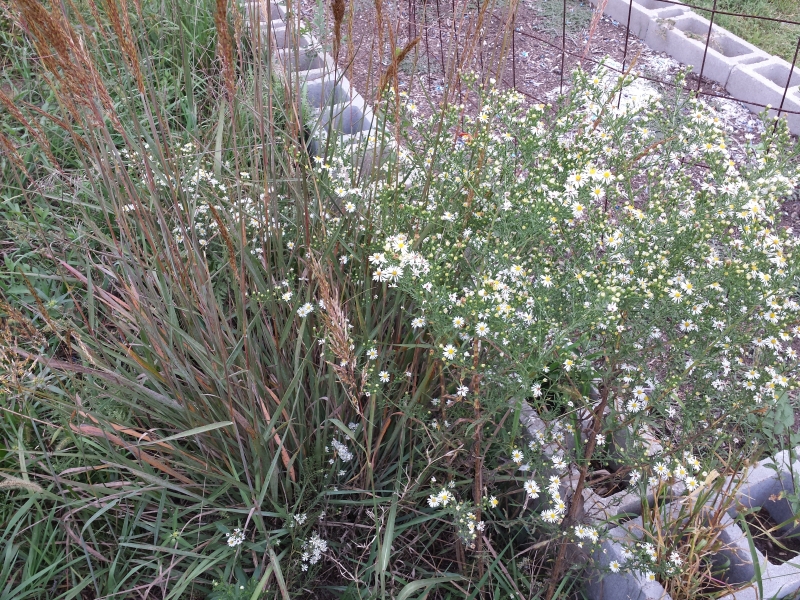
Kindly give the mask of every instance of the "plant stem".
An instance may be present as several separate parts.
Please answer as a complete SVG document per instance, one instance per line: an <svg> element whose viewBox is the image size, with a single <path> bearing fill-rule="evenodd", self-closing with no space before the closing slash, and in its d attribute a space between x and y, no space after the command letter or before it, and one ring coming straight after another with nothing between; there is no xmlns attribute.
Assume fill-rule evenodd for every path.
<svg viewBox="0 0 800 600"><path fill-rule="evenodd" d="M592 427L589 433L584 453L584 458L579 468L579 478L575 488L569 510L562 524L562 532L565 533L570 526L574 523L583 507L582 495L591 458L596 446L596 439L602 426L602 420L604 412L608 404L609 389L608 385L604 385L601 391L601 401L593 411L592 420ZM565 534L560 541L559 549L546 595L546 600L552 600L557 585L563 570L568 540ZM580 437L580 431L576 430L576 435Z"/></svg>

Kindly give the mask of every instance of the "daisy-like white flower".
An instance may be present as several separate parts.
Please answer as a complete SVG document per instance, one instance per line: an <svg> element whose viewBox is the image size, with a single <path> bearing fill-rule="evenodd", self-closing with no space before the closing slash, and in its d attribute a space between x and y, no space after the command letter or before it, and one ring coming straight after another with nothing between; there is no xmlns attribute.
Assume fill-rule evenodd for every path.
<svg viewBox="0 0 800 600"><path fill-rule="evenodd" d="M538 498L540 491L538 484L533 480L529 480L524 484L524 488L528 496L532 499Z"/></svg>
<svg viewBox="0 0 800 600"><path fill-rule="evenodd" d="M476 327L475 332L477 336L481 337L485 336L489 334L490 330L488 326L485 322L479 322Z"/></svg>
<svg viewBox="0 0 800 600"><path fill-rule="evenodd" d="M308 316L313 310L313 305L309 303L305 303L304 305L300 307L297 311L297 315L302 318Z"/></svg>
<svg viewBox="0 0 800 600"><path fill-rule="evenodd" d="M523 453L520 450L516 449L512 451L511 456L512 461L517 464L521 464L524 457Z"/></svg>
<svg viewBox="0 0 800 600"><path fill-rule="evenodd" d="M668 295L674 303L681 303L685 294L681 290L675 289L669 289Z"/></svg>
<svg viewBox="0 0 800 600"><path fill-rule="evenodd" d="M458 387L456 394L461 397L466 397L469 391L469 389L466 385L462 385Z"/></svg>
<svg viewBox="0 0 800 600"><path fill-rule="evenodd" d="M587 179L582 173L578 172L574 172L569 176L567 181L575 188L580 188L586 183Z"/></svg>
<svg viewBox="0 0 800 600"><path fill-rule="evenodd" d="M453 360L456 355L456 349L453 345L449 344L443 348L443 357L447 360Z"/></svg>
<svg viewBox="0 0 800 600"><path fill-rule="evenodd" d="M411 323L413 329L424 327L426 323L426 319L423 317L418 317L414 319L413 319Z"/></svg>
<svg viewBox="0 0 800 600"><path fill-rule="evenodd" d="M691 467L693 471L697 472L701 467L700 461L696 457L686 453L684 459L686 463Z"/></svg>
<svg viewBox="0 0 800 600"><path fill-rule="evenodd" d="M293 294L293 292L292 291L288 291L283 294L282 295L282 300L286 302L287 302L292 298Z"/></svg>
<svg viewBox="0 0 800 600"><path fill-rule="evenodd" d="M453 327L460 329L461 328L465 325L465 319L461 317L454 317L452 320Z"/></svg>
<svg viewBox="0 0 800 600"><path fill-rule="evenodd" d="M386 371L381 371L379 374L379 378L380 382L384 383L388 383L390 380L390 374Z"/></svg>
<svg viewBox="0 0 800 600"><path fill-rule="evenodd" d="M373 348L372 348L367 351L367 357L369 360L373 360L377 359L378 355L378 353L377 349Z"/></svg>
<svg viewBox="0 0 800 600"><path fill-rule="evenodd" d="M499 503L499 502L495 496L491 496L489 500L489 505L492 507L497 507Z"/></svg>
<svg viewBox="0 0 800 600"><path fill-rule="evenodd" d="M561 516L559 512L551 508L545 510L540 514L545 522L553 523L557 523L561 520Z"/></svg>
<svg viewBox="0 0 800 600"><path fill-rule="evenodd" d="M547 288L553 287L554 283L551 276L549 275L543 275L545 276L541 276L540 280L542 285Z"/></svg>
<svg viewBox="0 0 800 600"><path fill-rule="evenodd" d="M662 462L660 462L655 465L654 470L658 476L662 479L668 478L670 475L670 471L667 465Z"/></svg>
<svg viewBox="0 0 800 600"><path fill-rule="evenodd" d="M609 563L609 569L614 573L618 573L620 570L621 566L619 562L615 560Z"/></svg>
<svg viewBox="0 0 800 600"><path fill-rule="evenodd" d="M353 213L354 212L356 208L355 204L351 202L347 202L344 206L345 210L349 213Z"/></svg>
<svg viewBox="0 0 800 600"><path fill-rule="evenodd" d="M635 398L630 400L629 400L626 407L628 411L633 413L641 411L646 405L645 402Z"/></svg>
<svg viewBox="0 0 800 600"><path fill-rule="evenodd" d="M367 258L371 264L381 265L387 262L387 260L384 253L374 253Z"/></svg>
<svg viewBox="0 0 800 600"><path fill-rule="evenodd" d="M398 281L403 274L403 269L399 266L395 265L393 266L389 266L383 273L382 277L382 281L390 281L394 282Z"/></svg>
<svg viewBox="0 0 800 600"><path fill-rule="evenodd" d="M226 533L227 543L228 547L235 547L243 543L245 536L244 532L239 528L235 528L232 533Z"/></svg>

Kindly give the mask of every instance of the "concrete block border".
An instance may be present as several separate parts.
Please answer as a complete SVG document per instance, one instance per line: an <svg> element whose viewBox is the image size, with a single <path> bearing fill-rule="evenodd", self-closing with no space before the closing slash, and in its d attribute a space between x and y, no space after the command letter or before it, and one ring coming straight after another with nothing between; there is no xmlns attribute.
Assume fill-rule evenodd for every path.
<svg viewBox="0 0 800 600"><path fill-rule="evenodd" d="M627 23L630 13L630 32L642 40L653 50L665 52L674 59L693 68L698 74L702 67L704 76L723 86L730 95L755 113L761 112L764 105L771 105L770 116L776 116L783 101L782 111L800 111L800 65L791 70L791 64L777 56L772 56L717 25L710 28L710 22L684 6L655 0L609 0L604 11L606 15L623 24ZM793 134L800 135L800 114L783 113ZM601 0L589 0L596 7ZM788 79L789 87L784 97Z"/></svg>
<svg viewBox="0 0 800 600"><path fill-rule="evenodd" d="M735 520L743 510L763 507L775 522L783 525L777 532L781 535L800 535L800 515L796 515L786 496L800 490L800 447L794 450L781 452L732 477L736 493L733 505L722 515L720 539L723 545L716 562L726 566L725 581L733 587L741 586L720 600L777 600L796 596L800 589L800 555L784 563L773 562L756 549L754 558L747 536ZM600 547L592 555L593 565L587 572L587 591L589 600L669 600L670 596L658 582L647 581L641 572L607 572L613 560L624 565L623 543L635 542L643 537L642 499L637 491L625 490L604 497L587 487L583 492L582 522L601 529L606 526ZM520 421L529 439L540 439L548 426L527 402L521 402ZM663 508L677 517L685 487L678 483L669 493L674 499ZM574 478L564 477L561 494L568 499L574 496ZM710 513L721 499L712 499L706 505ZM557 449L551 445L543 447L546 455L552 455ZM648 490L647 502L653 504L653 492ZM756 577L759 573L763 595L759 595L759 587ZM619 525L607 529L607 524L614 519Z"/></svg>
<svg viewBox="0 0 800 600"><path fill-rule="evenodd" d="M315 155L319 143L336 131L342 144L357 143L367 138L374 125L374 114L362 96L354 89L343 73L339 72L332 57L326 53L317 39L309 33L298 34L300 21L292 23L293 27L288 27L286 6L278 2L266 0L244 0L242 4L246 26L252 31L255 27L259 28L263 40L271 40L273 57L279 66L301 85L315 119L307 125L312 138L309 150Z"/></svg>

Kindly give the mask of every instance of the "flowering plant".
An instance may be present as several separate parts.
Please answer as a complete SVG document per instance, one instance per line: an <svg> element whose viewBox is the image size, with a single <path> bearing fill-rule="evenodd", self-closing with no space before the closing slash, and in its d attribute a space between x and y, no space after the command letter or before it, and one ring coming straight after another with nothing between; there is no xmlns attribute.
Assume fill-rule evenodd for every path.
<svg viewBox="0 0 800 600"><path fill-rule="evenodd" d="M642 491L668 477L681 482L687 494L700 487L710 471L732 472L780 436L792 436L787 426L797 397L797 340L799 336L797 233L778 224L780 203L800 181L788 158L788 136L784 123L769 124L759 143L730 139L710 106L679 91L667 105L656 96L634 102L624 94L631 77L616 78L601 68L594 74L576 70L573 90L564 106L527 105L520 94L493 87L479 95L474 117L455 105L424 121L412 105L405 116L418 134L397 151L397 160L362 186L354 215L370 215L375 241L368 258L373 287L379 294L403 296L408 326L442 368L442 383L432 404L435 429L451 414L472 425L451 428L450 435L470 438L480 449L480 430L507 411L510 399L526 399L545 421L530 443L520 439L518 420L504 420L511 446L496 468L514 471L526 504L547 488L551 502L533 503L540 520L574 526L580 518L580 497L597 465L615 472L620 488L641 484ZM329 185L352 189L352 171L342 159L328 166ZM580 529L574 538L596 540L597 536ZM484 473L477 458L474 476L480 484ZM444 502L434 493L427 502L435 508Z"/></svg>

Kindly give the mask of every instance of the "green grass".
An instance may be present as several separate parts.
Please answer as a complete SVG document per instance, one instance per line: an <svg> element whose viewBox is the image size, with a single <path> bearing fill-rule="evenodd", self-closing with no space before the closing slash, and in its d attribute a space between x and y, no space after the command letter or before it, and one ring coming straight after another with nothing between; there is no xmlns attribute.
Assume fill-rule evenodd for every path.
<svg viewBox="0 0 800 600"><path fill-rule="evenodd" d="M767 52L779 56L791 63L800 37L800 25L785 24L767 20L726 15L716 15L715 23ZM717 0L717 9L730 12L800 22L800 4L795 0ZM713 0L693 0L690 4L712 9ZM710 11L699 11L705 18L710 18Z"/></svg>

